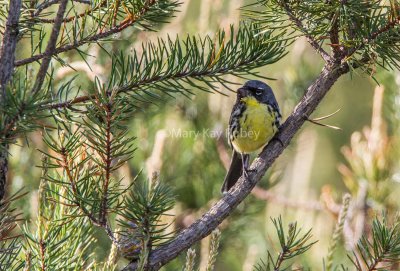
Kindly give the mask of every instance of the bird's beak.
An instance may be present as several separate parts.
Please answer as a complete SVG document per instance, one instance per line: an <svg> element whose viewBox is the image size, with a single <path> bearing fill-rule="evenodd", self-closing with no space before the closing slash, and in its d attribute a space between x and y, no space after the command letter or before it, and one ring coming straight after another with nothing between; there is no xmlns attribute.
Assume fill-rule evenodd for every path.
<svg viewBox="0 0 400 271"><path fill-rule="evenodd" d="M242 98L246 97L248 93L247 94L247 89L245 88L239 88L237 91L237 95L239 99Z"/></svg>

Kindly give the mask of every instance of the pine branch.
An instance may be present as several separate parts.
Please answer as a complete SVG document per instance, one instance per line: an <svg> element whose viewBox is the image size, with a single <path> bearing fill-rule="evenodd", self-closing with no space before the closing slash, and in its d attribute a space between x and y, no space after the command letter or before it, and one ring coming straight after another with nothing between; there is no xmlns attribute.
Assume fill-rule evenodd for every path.
<svg viewBox="0 0 400 271"><path fill-rule="evenodd" d="M103 1L99 3L99 4L92 8L88 8L85 12L72 16L64 18L63 17L62 23L67 23L72 22L79 19L92 14L93 12L97 11L100 7L105 5L107 1L103 0ZM39 7L33 15L32 18L33 19L38 22L50 24L54 24L56 22L57 18L53 19L37 18L40 14L43 9L48 7L49 6L46 7ZM52 1L48 2L43 2L45 3L50 3L47 5L51 6L53 4L49 4L52 2ZM53 2L59 3L61 0L56 0L55 2L54 0ZM91 2L87 3L90 4L90 3Z"/></svg>
<svg viewBox="0 0 400 271"><path fill-rule="evenodd" d="M331 20L331 27L329 31L330 43L331 48L333 53L333 59L341 59L343 54L342 49L343 49L341 45L340 44L339 27L340 11L337 11L332 13L330 20ZM332 0L327 1L332 5Z"/></svg>
<svg viewBox="0 0 400 271"><path fill-rule="evenodd" d="M53 5L59 4L61 0L50 0L42 2L39 6L37 6L35 11L33 14L34 17L36 17L40 15L40 13L46 9L52 6ZM81 3L89 5L91 4L91 0L72 0L72 1Z"/></svg>
<svg viewBox="0 0 400 271"><path fill-rule="evenodd" d="M6 98L6 86L11 78L14 68L15 51L16 47L19 28L18 24L20 15L21 4L21 0L10 0L9 10L6 24L6 28L3 36L2 43L0 50L0 106L4 107L4 102ZM5 188L7 179L8 165L8 145L1 141L0 152L0 200L2 200L5 194ZM3 119L3 113L1 117Z"/></svg>
<svg viewBox="0 0 400 271"><path fill-rule="evenodd" d="M375 64L383 67L400 68L399 46L400 40L398 33L399 19L399 5L397 0L384 2L379 0L367 1L326 1L316 4L314 0L294 1L272 0L258 0L255 4L249 5L249 7L255 6L257 8L247 10L248 16L255 21L260 23L263 29L276 29L285 33L288 39L294 39L299 36L296 31L300 32L300 36L305 36L313 48L320 53L325 61L335 61L348 62L350 66L356 65L361 66L367 62L371 65L362 69L368 73ZM323 50L324 43L332 48L332 56ZM288 28L293 28L294 32L288 32ZM325 43L326 39L330 41Z"/></svg>
<svg viewBox="0 0 400 271"><path fill-rule="evenodd" d="M236 35L232 25L230 38L226 38L227 34L223 30L217 33L218 40L214 42L211 37L199 38L188 36L182 43L178 38L174 41L169 38L165 40L160 40L156 43L150 43L143 45L144 53L140 54L135 51L130 58L123 55L114 57L108 88L113 89L119 94L124 93L128 94L139 99L146 95L150 98L156 94L153 88L162 93L177 92L190 92L189 87L207 91L209 89L203 83L217 91L213 83L218 82L225 84L223 76L229 74L240 76L256 75L252 70L256 68L274 63L286 55L285 46L287 46L286 41L282 41L280 36L275 36L270 32L258 32L255 26L241 24ZM67 101L54 103L48 102L40 105L42 109L55 109L70 108L74 105L84 103L94 99L94 95L83 95Z"/></svg>
<svg viewBox="0 0 400 271"><path fill-rule="evenodd" d="M92 101L86 108L86 118L75 120L67 114L63 117L77 124L77 128L73 130L62 121L59 122L58 138L54 138L48 133L44 138L45 142L55 154L45 154L51 158L47 166L53 168L61 168L65 174L61 177L48 177L48 180L54 183L62 183L68 191L66 198L69 202L70 207L75 207L79 215L88 217L94 225L102 227L113 242L117 241L108 222L108 214L120 212L122 207L121 199L129 187L124 189L121 184L121 179L115 180L112 175L119 168L132 157L134 136L129 138L127 120L131 118L135 106L128 102L126 98L117 96L115 91L108 92L99 87Z"/></svg>
<svg viewBox="0 0 400 271"><path fill-rule="evenodd" d="M61 147L60 152L61 157L60 158L61 161L59 163L66 173L66 175L70 183L71 187L72 190L75 195L81 195L81 194L75 180L72 169L70 169L75 167L71 165L72 159L73 158L69 156L67 148L63 147ZM72 202L82 211L82 213L85 215L96 225L100 226L101 222L86 208L84 203L78 199Z"/></svg>
<svg viewBox="0 0 400 271"><path fill-rule="evenodd" d="M44 58L56 56L61 53L66 52L70 50L77 49L83 45L100 41L124 30L132 25L139 24L147 19L154 20L151 14L153 12L159 12L158 6L160 6L160 2L166 2L162 3L167 7L163 7L170 13L165 13L165 11L162 11L162 16L168 16L175 7L180 4L176 2L172 2L165 0L148 0L139 11L135 14L128 14L129 16L124 20L118 24L112 27L107 30L101 29L95 34L83 37L79 40L72 40L72 42L55 48L52 50L51 54L46 53L46 52L35 55L28 58L15 61L15 65L16 67L28 64L39 60Z"/></svg>
<svg viewBox="0 0 400 271"><path fill-rule="evenodd" d="M304 36L312 47L322 58L326 63L333 60L323 47L319 37L323 31L314 26L323 23L319 22L326 19L322 18L323 12L313 18L306 15L309 10L309 6L315 6L314 1L304 1L300 2L296 1L274 0L258 0L253 4L251 4L244 9L246 15L252 20L260 24L262 29L266 30L271 29L275 29L283 33L288 40L293 40L299 36ZM313 21L314 28L309 29L310 21ZM309 23L306 27L305 23ZM298 30L300 34L296 33Z"/></svg>
<svg viewBox="0 0 400 271"><path fill-rule="evenodd" d="M87 267L91 257L91 246L94 242L93 233L92 229L86 218L78 217L71 218L74 214L74 208L64 204L67 191L60 185L47 182L48 176L44 175L40 185L39 194L39 212L37 220L37 230L31 231L26 224L23 229L26 239L26 249L30 258L29 265L32 270L40 270L44 271L53 270L83 270ZM47 163L44 163L44 170L47 175Z"/></svg>
<svg viewBox="0 0 400 271"><path fill-rule="evenodd" d="M0 50L0 99L1 103L4 99L5 93L5 88L8 81L10 80L14 67L15 51L17 42L17 38L19 30L19 25L18 25L21 9L21 0L10 0L10 2L8 14L5 31L3 35L2 44Z"/></svg>
<svg viewBox="0 0 400 271"><path fill-rule="evenodd" d="M362 69L369 74L374 73L375 66L380 66L385 69L390 68L400 68L399 61L400 61L399 52L400 37L398 34L400 16L399 15L398 1L387 1L391 3L374 0L376 1L356 2L347 1L342 3L341 16L341 30L342 36L340 46L344 48L345 56L341 62L347 62L351 65L355 64L360 66L361 61L370 64Z"/></svg>
<svg viewBox="0 0 400 271"><path fill-rule="evenodd" d="M0 123L0 145L5 146L8 144L12 144L18 136L32 131L44 126L44 124L40 123L40 119L45 118L49 115L47 112L38 113L39 104L48 99L47 96L47 91L43 91L32 95L31 91L32 83L33 83L29 74L23 73L16 71L8 85L5 98L2 106L0 110L1 114Z"/></svg>
<svg viewBox="0 0 400 271"><path fill-rule="evenodd" d="M17 226L17 222L23 220L19 218L20 214L15 212L15 210L12 206L13 202L14 202L24 196L26 194L21 194L20 191L9 198L5 200L0 200L0 270L19 270L23 267L23 263L18 260L18 256L21 250L20 239L19 240L20 235L16 235L13 231Z"/></svg>
<svg viewBox="0 0 400 271"><path fill-rule="evenodd" d="M104 139L105 147L105 152L102 157L104 168L105 175L103 184L101 204L99 216L99 221L105 224L107 217L109 185L110 186L112 169L111 165L113 157L113 154L111 150L114 146L113 141L113 137L111 127L113 124L113 109L114 105L113 97L109 94L110 98L107 104L100 105L105 113L104 119L105 125L105 141Z"/></svg>
<svg viewBox="0 0 400 271"><path fill-rule="evenodd" d="M73 208L77 208L81 213L79 216L83 215L89 218L92 223L98 226L103 226L97 218L87 207L87 201L92 199L86 199L84 189L82 190L79 184L87 180L87 175L96 173L97 172L93 169L88 170L84 168L84 163L87 162L86 154L82 147L81 137L78 130L72 133L70 129L66 135L63 131L59 131L59 137L56 139L46 132L43 140L55 154L42 153L49 158L44 164L43 167L52 169L61 168L65 174L65 180L59 178L59 176L53 177L49 174L46 174L43 178L47 181L51 182L55 184L60 184L66 186L68 191L67 195L63 197L64 201L61 203L60 201L55 202Z"/></svg>
<svg viewBox="0 0 400 271"><path fill-rule="evenodd" d="M129 231L132 227L132 223L137 229L133 236L141 242L141 256L137 265L148 268L150 256L153 250L151 249L159 247L169 242L172 233L168 232L167 229L170 225L163 222L161 218L164 215L169 215L166 213L174 207L175 199L171 189L159 182L158 175L154 174L151 180L145 182L143 181L137 181L134 183L130 192L125 199L124 205L120 214L124 219L119 221L120 225L126 229L126 237L130 235Z"/></svg>
<svg viewBox="0 0 400 271"><path fill-rule="evenodd" d="M198 220L185 230L179 234L169 243L153 251L149 259L149 266L150 270L158 270L158 268L173 259L183 251L187 249L196 242L211 233L226 217L230 215L237 205L245 199L270 166L288 145L294 135L302 126L309 115L314 111L325 95L336 81L340 77L349 71L348 65L326 64L318 77L308 88L305 94L292 113L281 127L279 134L277 136L278 140L272 140L264 149L255 161L251 165L248 179L241 177L233 188L220 200L215 204ZM127 266L124 270L136 270L136 263L133 262Z"/></svg>
<svg viewBox="0 0 400 271"><path fill-rule="evenodd" d="M289 1L282 0L284 1L280 1L280 3L286 12L289 18L298 28L303 34L306 38L309 43L314 49L316 52L320 54L322 58L325 62L329 62L333 60L331 57L322 47L311 34L309 34L307 29L304 26L301 20L295 16L288 2Z"/></svg>
<svg viewBox="0 0 400 271"><path fill-rule="evenodd" d="M65 11L67 6L68 0L61 0L57 14L53 26L52 30L44 55L43 59L38 72L36 76L36 80L32 92L34 94L41 90L44 81L46 76L47 71L49 67L52 56L56 48L56 44L58 39Z"/></svg>
<svg viewBox="0 0 400 271"><path fill-rule="evenodd" d="M348 256L355 267L357 271L397 270L396 266L391 265L400 262L400 221L398 215L393 225L389 225L385 217L382 222L375 218L372 225L372 235L370 240L364 235L359 241L357 247L358 256L354 251L353 253L354 257Z"/></svg>
<svg viewBox="0 0 400 271"><path fill-rule="evenodd" d="M128 136L128 127L127 122L131 117L134 110L134 105L128 103L127 99L118 96L116 91L106 91L100 88L91 103L87 108L87 120L80 121L85 128L84 137L86 139L83 143L87 148L93 152L89 158L97 167L97 177L92 180L98 184L99 193L99 197L93 197L93 209L98 209L98 222L103 226L107 226L107 216L109 212L116 212L115 205L119 208L118 198L124 193L124 189L120 188L120 182L113 179L112 174L127 161L131 158L134 151L133 142L135 138Z"/></svg>
<svg viewBox="0 0 400 271"><path fill-rule="evenodd" d="M286 267L282 267L283 263L308 251L317 241L310 242L311 236L311 229L301 235L301 229L297 229L297 222L289 224L287 234L285 232L282 221L282 217L278 217L278 219L271 219L273 223L280 243L281 249L275 261L270 251L268 253L267 263L263 262L263 261L255 267L255 271L273 271L288 270L290 267L290 265Z"/></svg>
<svg viewBox="0 0 400 271"><path fill-rule="evenodd" d="M348 54L348 58L350 57L356 52L362 49L376 40L382 35L390 31L394 28L399 25L400 21L400 15L399 15L382 27L378 29L372 33L366 38L362 40L360 44L358 46L351 49Z"/></svg>

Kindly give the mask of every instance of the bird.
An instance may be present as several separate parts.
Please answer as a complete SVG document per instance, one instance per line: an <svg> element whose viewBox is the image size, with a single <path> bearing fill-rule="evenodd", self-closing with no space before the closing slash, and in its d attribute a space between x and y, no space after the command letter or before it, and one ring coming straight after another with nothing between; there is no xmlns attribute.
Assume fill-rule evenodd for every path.
<svg viewBox="0 0 400 271"><path fill-rule="evenodd" d="M229 169L225 177L221 190L223 194L227 193L234 185L241 176L248 177L249 158L249 154L261 149L273 138L280 128L281 120L281 114L278 103L270 86L263 82L258 80L250 80L237 90L237 97L230 116L228 129L227 133L228 137L228 141L233 150L232 158Z"/></svg>

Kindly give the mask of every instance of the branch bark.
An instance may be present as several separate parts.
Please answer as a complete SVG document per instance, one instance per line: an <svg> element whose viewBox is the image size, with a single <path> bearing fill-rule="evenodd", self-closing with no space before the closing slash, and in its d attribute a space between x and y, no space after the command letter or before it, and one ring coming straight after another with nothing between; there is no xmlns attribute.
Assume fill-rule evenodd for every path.
<svg viewBox="0 0 400 271"><path fill-rule="evenodd" d="M59 7L54 24L52 30L44 55L43 60L39 69L38 73L36 77L36 81L32 91L34 93L38 92L41 88L43 84L53 54L55 53L56 45L63 20L67 5L68 0L62 0Z"/></svg>
<svg viewBox="0 0 400 271"><path fill-rule="evenodd" d="M329 32L330 40L330 45L332 49L333 55L333 59L335 59L339 61L342 59L342 49L340 44L339 35L339 24L338 19L339 15L335 13L332 15L331 22L331 28Z"/></svg>
<svg viewBox="0 0 400 271"><path fill-rule="evenodd" d="M20 14L21 4L21 0L10 0L9 11L4 34L3 38L3 42L0 51L0 80L1 98L3 101L5 94L5 86L11 77L14 67L15 51L17 42L17 38L19 30L18 25Z"/></svg>
<svg viewBox="0 0 400 271"><path fill-rule="evenodd" d="M170 261L183 251L187 249L195 243L210 234L250 193L260 179L275 160L289 144L294 135L298 131L339 77L349 71L348 65L344 64L327 63L323 68L318 78L310 85L302 99L282 126L280 131L277 136L279 140L272 140L264 149L251 165L249 176L247 180L241 177L235 186L225 195L207 212L198 220L189 227L176 236L171 242L154 250L150 255L148 264L149 270L157 270ZM136 270L137 264L134 262L124 268L125 271L130 270Z"/></svg>
<svg viewBox="0 0 400 271"><path fill-rule="evenodd" d="M3 37L3 42L0 51L0 104L2 105L4 101L6 93L6 86L12 75L14 67L15 53L18 37L19 28L18 24L20 16L21 4L21 0L10 0L9 10L6 25L5 31ZM7 174L8 170L8 143L3 143L0 147L0 201L2 200L5 194L5 190Z"/></svg>

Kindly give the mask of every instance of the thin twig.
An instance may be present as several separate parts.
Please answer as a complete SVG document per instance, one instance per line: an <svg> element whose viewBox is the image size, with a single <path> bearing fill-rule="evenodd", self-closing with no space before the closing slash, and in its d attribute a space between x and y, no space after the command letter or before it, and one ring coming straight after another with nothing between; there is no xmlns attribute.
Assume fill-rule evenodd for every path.
<svg viewBox="0 0 400 271"><path fill-rule="evenodd" d="M79 195L78 187L77 186L74 178L72 174L72 170L70 169L69 160L70 159L65 148L62 148L60 153L61 157L60 156L62 163L59 165L63 168L70 183L72 191L73 191L74 195ZM98 226L101 226L101 223L94 217L92 213L91 213L86 209L84 205L82 205L79 199L74 201L74 203L82 212L85 215L92 221L92 223Z"/></svg>
<svg viewBox="0 0 400 271"><path fill-rule="evenodd" d="M48 8L53 5L57 4L61 1L59 0L48 0L50 1L45 1L39 5L38 6L36 9L36 10L33 14L33 16L37 16L44 10Z"/></svg>
<svg viewBox="0 0 400 271"><path fill-rule="evenodd" d="M43 84L53 54L56 48L56 45L66 9L68 0L61 0L54 24L52 30L44 55L41 65L37 74L35 83L31 93L37 93L41 88Z"/></svg>
<svg viewBox="0 0 400 271"><path fill-rule="evenodd" d="M100 8L105 5L107 1L105 0L99 3L99 4L92 8L90 8L83 12L79 14L65 18L64 18L62 22L65 23L72 22L76 20L89 15L96 11ZM41 18L37 18L33 17L33 19L43 23L54 24L57 18L51 19Z"/></svg>
<svg viewBox="0 0 400 271"><path fill-rule="evenodd" d="M288 255L290 255L290 250L285 246L279 254L279 255L277 259L275 264L274 265L274 271L280 271L281 266L283 262Z"/></svg>
<svg viewBox="0 0 400 271"><path fill-rule="evenodd" d="M13 139L12 132L15 126L18 121L22 116L24 112L25 108L25 106L24 102L20 102L22 103L18 105L18 109L16 113L13 117L9 117L5 126L0 132L0 143L7 143L8 141Z"/></svg>
<svg viewBox="0 0 400 271"><path fill-rule="evenodd" d="M80 195L80 193L77 186L69 164L70 158L65 148L61 148L60 157L61 162L60 165L65 172L69 182L74 195L78 198L73 202L78 209L95 225L104 229L112 242L114 243L118 242L112 230L105 217L103 220L100 218L96 218L81 202L77 195Z"/></svg>
<svg viewBox="0 0 400 271"><path fill-rule="evenodd" d="M103 184L101 204L99 216L99 220L102 224L106 224L107 218L108 193L111 176L112 166L111 168L112 158L113 138L111 127L113 118L112 113L112 97L109 97L109 101L102 106L106 113L105 119L106 123L106 129L105 127L106 136L105 140L106 149L105 153L102 157L103 162L105 166L104 171L104 180Z"/></svg>
<svg viewBox="0 0 400 271"><path fill-rule="evenodd" d="M61 0L50 0L46 1L37 6L36 10L33 14L33 17L37 17L42 11L48 8L53 5L60 3ZM72 1L84 4L90 5L91 3L91 1L89 0L72 0Z"/></svg>
<svg viewBox="0 0 400 271"><path fill-rule="evenodd" d="M289 18L299 29L304 35L309 43L315 50L315 51L319 53L326 63L333 61L331 57L313 37L308 32L308 31L303 24L301 20L294 15L287 1L282 1L282 6L285 10Z"/></svg>
<svg viewBox="0 0 400 271"><path fill-rule="evenodd" d="M340 61L343 57L342 50L339 39L339 14L339 10L336 14L336 12L331 15L331 27L329 31L330 43L330 45L332 49L333 55L333 59ZM332 1L328 1L331 3L332 5Z"/></svg>

